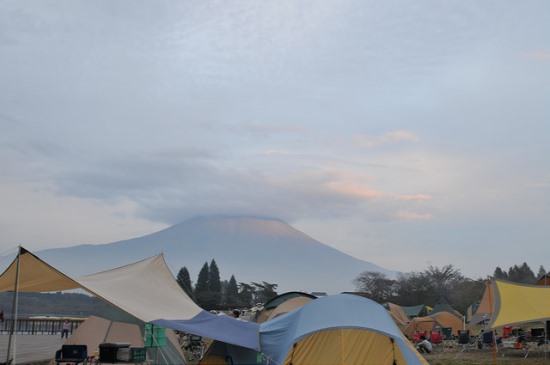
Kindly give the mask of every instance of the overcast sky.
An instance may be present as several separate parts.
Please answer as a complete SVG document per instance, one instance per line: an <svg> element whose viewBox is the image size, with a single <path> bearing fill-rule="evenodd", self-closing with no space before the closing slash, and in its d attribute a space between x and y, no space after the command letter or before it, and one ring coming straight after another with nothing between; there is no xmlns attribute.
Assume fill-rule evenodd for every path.
<svg viewBox="0 0 550 365"><path fill-rule="evenodd" d="M0 251L4 252L20 244L31 251L88 243L99 244L141 236L200 215L255 215L279 218L316 239L359 258L399 271L420 271L428 265L453 265L470 278L492 274L496 265L504 269L526 261L536 273L541 264L550 271L550 1L495 1L239 0L147 1L1 0L0 5Z"/></svg>

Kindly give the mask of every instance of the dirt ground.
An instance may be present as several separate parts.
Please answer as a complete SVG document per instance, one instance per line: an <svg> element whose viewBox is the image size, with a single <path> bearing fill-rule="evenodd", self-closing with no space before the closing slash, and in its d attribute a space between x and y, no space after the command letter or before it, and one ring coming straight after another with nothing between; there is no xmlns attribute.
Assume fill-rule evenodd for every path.
<svg viewBox="0 0 550 365"><path fill-rule="evenodd" d="M529 346L528 351L511 349L505 350L497 349L496 355L492 348L485 348L481 350L477 348L473 347L466 348L462 347L435 347L433 353L424 355L427 361L432 365L489 365L493 364L516 365L550 365L550 348L545 346L537 346L534 344Z"/></svg>

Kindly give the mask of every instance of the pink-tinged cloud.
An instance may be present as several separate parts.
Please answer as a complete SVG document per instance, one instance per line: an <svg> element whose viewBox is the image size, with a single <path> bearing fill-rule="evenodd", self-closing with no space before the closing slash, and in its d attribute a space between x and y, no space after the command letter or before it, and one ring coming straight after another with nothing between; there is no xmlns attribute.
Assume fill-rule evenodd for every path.
<svg viewBox="0 0 550 365"><path fill-rule="evenodd" d="M408 131L399 130L390 132L377 136L370 136L358 135L354 137L357 143L364 147L369 148L373 148L382 145L396 143L404 141L409 142L416 142L420 139L416 134Z"/></svg>
<svg viewBox="0 0 550 365"><path fill-rule="evenodd" d="M414 212L406 211L400 211L396 213L396 218L403 220L427 220L432 218L434 217L430 214L422 214Z"/></svg>
<svg viewBox="0 0 550 365"><path fill-rule="evenodd" d="M338 181L334 181L327 184L327 185L331 191L343 195L356 197L363 198L375 198L380 197L385 195L385 193L376 190L369 187L349 182Z"/></svg>
<svg viewBox="0 0 550 365"><path fill-rule="evenodd" d="M526 54L525 57L528 57L526 58L536 60L543 61L550 61L550 50L538 50Z"/></svg>
<svg viewBox="0 0 550 365"><path fill-rule="evenodd" d="M413 194L415 195L409 194L404 194L402 195L397 195L394 199L401 201L426 201L432 199L432 196L425 194Z"/></svg>

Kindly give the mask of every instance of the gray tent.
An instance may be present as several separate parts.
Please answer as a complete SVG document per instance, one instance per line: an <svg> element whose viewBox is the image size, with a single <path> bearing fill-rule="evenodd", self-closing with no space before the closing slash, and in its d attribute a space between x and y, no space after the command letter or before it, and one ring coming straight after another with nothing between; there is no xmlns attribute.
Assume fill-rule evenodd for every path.
<svg viewBox="0 0 550 365"><path fill-rule="evenodd" d="M83 322L65 342L67 344L83 344L87 345L89 356L96 352L101 353L100 344L107 343L128 343L132 347L146 349L147 357L151 364L166 365L176 364L180 365L186 363L185 358L181 350L178 339L173 330L155 326L152 328L144 322L129 314L113 306L106 305L103 309Z"/></svg>

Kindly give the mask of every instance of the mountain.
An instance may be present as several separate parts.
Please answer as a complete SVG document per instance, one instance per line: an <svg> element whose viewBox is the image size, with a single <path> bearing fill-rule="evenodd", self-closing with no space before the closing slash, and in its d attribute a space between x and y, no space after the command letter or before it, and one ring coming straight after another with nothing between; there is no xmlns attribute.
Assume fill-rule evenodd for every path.
<svg viewBox="0 0 550 365"><path fill-rule="evenodd" d="M353 257L326 245L310 237L282 221L274 219L251 217L219 217L198 217L145 236L106 244L92 245L81 245L65 248L51 249L35 252L36 255L69 276L79 276L117 267L149 257L162 252L174 275L183 267L187 267L194 283L202 266L214 259L219 267L221 280L229 280L232 274L238 282L266 282L278 284L278 293L293 290L310 291L322 291L333 294L354 289L352 281L360 272L368 270L382 272L394 277L395 272Z"/></svg>

